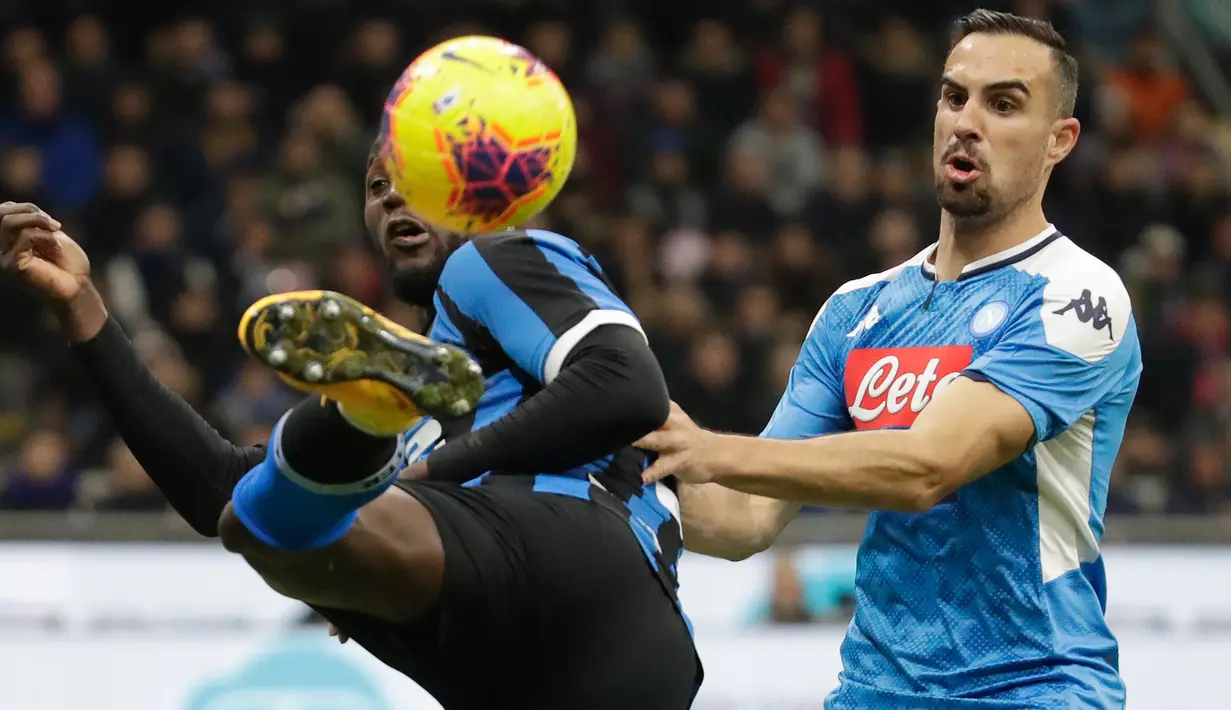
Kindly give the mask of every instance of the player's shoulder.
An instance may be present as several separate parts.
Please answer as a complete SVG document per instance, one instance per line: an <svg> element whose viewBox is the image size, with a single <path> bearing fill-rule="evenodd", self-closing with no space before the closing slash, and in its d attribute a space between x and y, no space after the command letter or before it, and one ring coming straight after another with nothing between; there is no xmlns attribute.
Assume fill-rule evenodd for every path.
<svg viewBox="0 0 1231 710"><path fill-rule="evenodd" d="M910 259L888 269L846 282L837 289L832 294L819 309L810 327L809 333L818 332L818 326L829 331L841 330L845 334L863 316L869 305L873 303L883 290L909 274L922 263L931 247L921 251Z"/></svg>
<svg viewBox="0 0 1231 710"><path fill-rule="evenodd" d="M475 250L486 258L515 258L536 252L540 254L559 255L569 258L577 259L584 258L585 253L579 244L566 236L543 229L510 229L473 237L470 242Z"/></svg>
<svg viewBox="0 0 1231 710"><path fill-rule="evenodd" d="M1134 340L1131 297L1122 279L1113 267L1087 251L1063 234L1057 233L1055 238L1044 247L1013 265L1015 269L1032 277L1034 292L1025 302L1032 313L1022 314L1028 317L1038 316L1048 344L1092 362L1100 360L1113 352L1127 339Z"/></svg>
<svg viewBox="0 0 1231 710"><path fill-rule="evenodd" d="M446 260L444 276L464 270L479 268L499 270L508 266L518 266L523 267L560 258L582 262L587 256L578 243L565 236L545 230L533 229L509 229L471 237Z"/></svg>

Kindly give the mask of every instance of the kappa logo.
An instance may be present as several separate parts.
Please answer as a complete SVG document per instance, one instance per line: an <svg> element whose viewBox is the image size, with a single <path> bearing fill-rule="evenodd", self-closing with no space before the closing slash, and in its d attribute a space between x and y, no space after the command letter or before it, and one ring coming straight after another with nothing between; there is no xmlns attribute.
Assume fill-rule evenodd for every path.
<svg viewBox="0 0 1231 710"><path fill-rule="evenodd" d="M874 349L854 349L848 357L845 370L844 385L849 413L857 429L905 428L911 426L920 412L970 364L973 352L971 346L922 347Z"/></svg>
<svg viewBox="0 0 1231 710"><path fill-rule="evenodd" d="M871 308L861 321L847 335L848 338L856 338L865 333L877 324L882 319L877 305L873 304Z"/></svg>
<svg viewBox="0 0 1231 710"><path fill-rule="evenodd" d="M1115 341L1112 325L1105 298L1100 296L1095 302L1091 290L1085 288L1079 297L1071 300L1068 304L1052 313L1059 315L1072 311L1081 323L1090 323L1096 331L1107 330L1110 340Z"/></svg>

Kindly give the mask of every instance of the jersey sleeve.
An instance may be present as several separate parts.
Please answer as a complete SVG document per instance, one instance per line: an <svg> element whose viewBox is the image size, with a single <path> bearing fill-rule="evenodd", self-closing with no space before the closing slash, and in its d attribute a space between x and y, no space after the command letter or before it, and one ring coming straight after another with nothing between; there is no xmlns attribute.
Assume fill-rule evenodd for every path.
<svg viewBox="0 0 1231 710"><path fill-rule="evenodd" d="M456 323L467 321L487 331L516 365L545 385L555 378L575 346L588 334L603 325L624 325L644 334L641 324L628 306L614 293L597 264L574 243L557 235L540 238L524 233L475 238L455 252L446 263L436 295L436 307Z"/></svg>
<svg viewBox="0 0 1231 710"><path fill-rule="evenodd" d="M1094 274L1084 285L1079 279L1065 278L1049 282L1026 297L1010 315L997 342L970 365L962 374L979 381L989 382L1018 401L1029 413L1034 423L1037 441L1046 441L1060 435L1111 394L1125 387L1126 381L1141 375L1140 349L1129 297L1120 279L1107 266L1105 275Z"/></svg>
<svg viewBox="0 0 1231 710"><path fill-rule="evenodd" d="M815 437L848 430L853 427L843 397L842 370L838 362L839 344L834 342L835 325L832 321L831 300L819 311L792 369L786 389L761 436L778 439L798 439Z"/></svg>

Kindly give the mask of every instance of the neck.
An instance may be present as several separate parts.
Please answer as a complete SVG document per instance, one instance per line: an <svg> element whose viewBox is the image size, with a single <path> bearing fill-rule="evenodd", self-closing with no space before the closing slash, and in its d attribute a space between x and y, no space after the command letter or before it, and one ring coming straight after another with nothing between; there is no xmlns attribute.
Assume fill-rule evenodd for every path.
<svg viewBox="0 0 1231 710"><path fill-rule="evenodd" d="M986 221L977 221L955 217L947 211L942 210L940 230L937 247L932 257L937 279L943 281L954 280L968 264L1009 249L1035 237L1047 227L1048 222L1042 211L1041 201L1033 201L997 219Z"/></svg>

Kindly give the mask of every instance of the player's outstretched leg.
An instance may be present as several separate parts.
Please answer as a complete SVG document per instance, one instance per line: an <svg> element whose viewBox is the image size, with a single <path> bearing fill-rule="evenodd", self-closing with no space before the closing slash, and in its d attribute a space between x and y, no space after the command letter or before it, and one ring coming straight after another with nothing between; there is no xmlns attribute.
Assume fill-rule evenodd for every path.
<svg viewBox="0 0 1231 710"><path fill-rule="evenodd" d="M293 387L336 401L351 422L376 434L396 434L407 429L423 414L444 418L466 414L474 408L485 387L479 366L462 350L430 341L344 295L326 291L300 291L264 297L248 309L239 326L239 340L250 355L271 368Z"/></svg>
<svg viewBox="0 0 1231 710"><path fill-rule="evenodd" d="M310 603L398 619L434 599L443 552L430 513L408 493L388 489L401 468L396 437L423 420L423 415L447 416L468 413L485 389L480 369L465 352L423 338L343 295L320 290L274 295L257 302L243 315L238 334L245 349L296 388L322 397L297 405L279 424L272 435L267 458L240 481L219 523L219 534L227 548L242 555L278 591Z"/></svg>
<svg viewBox="0 0 1231 710"><path fill-rule="evenodd" d="M341 414L335 404L313 398L296 406L280 421L271 438L267 458L241 479L219 521L219 535L227 549L240 554L276 591L314 605L358 612L395 621L408 621L435 602L443 566L443 549L432 516L416 499L400 490L389 490L401 467L397 436L375 436L359 430Z"/></svg>

